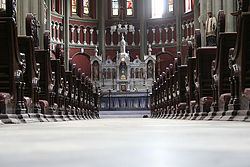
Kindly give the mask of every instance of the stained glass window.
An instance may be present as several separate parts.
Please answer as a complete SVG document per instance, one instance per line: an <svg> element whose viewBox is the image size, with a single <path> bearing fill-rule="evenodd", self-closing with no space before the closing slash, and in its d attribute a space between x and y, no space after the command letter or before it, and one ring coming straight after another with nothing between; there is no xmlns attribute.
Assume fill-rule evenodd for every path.
<svg viewBox="0 0 250 167"><path fill-rule="evenodd" d="M168 2L169 8L169 12L173 12L174 8L174 5L173 0L169 0Z"/></svg>
<svg viewBox="0 0 250 167"><path fill-rule="evenodd" d="M185 0L185 13L192 11L192 7L191 0Z"/></svg>
<svg viewBox="0 0 250 167"><path fill-rule="evenodd" d="M112 15L114 16L118 16L119 14L119 1L117 0L112 0Z"/></svg>
<svg viewBox="0 0 250 167"><path fill-rule="evenodd" d="M127 0L127 14L128 16L132 16L133 14L133 10L134 9L133 5L134 7L133 0Z"/></svg>
<svg viewBox="0 0 250 167"><path fill-rule="evenodd" d="M6 10L6 0L0 0L1 5L0 3L0 9L5 10Z"/></svg>
<svg viewBox="0 0 250 167"><path fill-rule="evenodd" d="M89 13L89 0L83 0L83 11L85 15L88 15Z"/></svg>
<svg viewBox="0 0 250 167"><path fill-rule="evenodd" d="M77 14L77 0L72 0L72 12L73 14Z"/></svg>

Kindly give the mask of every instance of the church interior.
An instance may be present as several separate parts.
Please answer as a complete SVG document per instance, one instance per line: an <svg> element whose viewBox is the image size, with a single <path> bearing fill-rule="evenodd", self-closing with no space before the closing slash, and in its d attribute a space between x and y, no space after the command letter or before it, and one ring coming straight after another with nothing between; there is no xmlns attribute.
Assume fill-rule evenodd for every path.
<svg viewBox="0 0 250 167"><path fill-rule="evenodd" d="M59 166L90 167L112 166L128 167L132 166L155 167L182 167L186 166L221 167L249 167L250 143L250 56L250 30L250 0L0 0L0 167L30 166L41 167Z"/></svg>

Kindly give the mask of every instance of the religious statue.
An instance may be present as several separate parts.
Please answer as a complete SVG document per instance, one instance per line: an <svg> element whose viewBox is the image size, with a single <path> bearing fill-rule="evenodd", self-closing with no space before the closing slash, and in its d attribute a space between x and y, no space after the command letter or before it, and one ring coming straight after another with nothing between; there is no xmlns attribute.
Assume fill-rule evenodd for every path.
<svg viewBox="0 0 250 167"><path fill-rule="evenodd" d="M126 51L126 41L124 40L124 36L122 33L122 39L120 43L121 47L120 46L120 51L121 53L125 53Z"/></svg>
<svg viewBox="0 0 250 167"><path fill-rule="evenodd" d="M99 80L99 65L97 61L96 60L93 64L93 80L95 80L95 81Z"/></svg>
<svg viewBox="0 0 250 167"><path fill-rule="evenodd" d="M212 12L208 12L208 19L207 17L206 23L202 23L204 24L205 31L206 33L206 45L209 46L216 46L216 34L217 22L215 17L213 15L212 17Z"/></svg>
<svg viewBox="0 0 250 167"><path fill-rule="evenodd" d="M147 78L153 78L153 62L151 61L150 60L147 64Z"/></svg>

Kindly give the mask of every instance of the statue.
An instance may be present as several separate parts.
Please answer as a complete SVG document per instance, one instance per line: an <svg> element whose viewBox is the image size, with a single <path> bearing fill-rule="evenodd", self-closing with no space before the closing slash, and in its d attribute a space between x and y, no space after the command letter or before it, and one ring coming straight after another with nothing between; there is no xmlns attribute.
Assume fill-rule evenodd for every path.
<svg viewBox="0 0 250 167"><path fill-rule="evenodd" d="M151 61L150 60L147 64L147 78L153 78L153 62Z"/></svg>
<svg viewBox="0 0 250 167"><path fill-rule="evenodd" d="M208 19L207 17L206 23L202 23L204 24L205 31L206 33L206 45L209 46L216 46L216 34L217 22L215 17L213 15L212 17L212 12L208 12Z"/></svg>
<svg viewBox="0 0 250 167"><path fill-rule="evenodd" d="M120 45L120 52L122 53L126 53L126 40L125 42L124 37L122 33L122 39L120 43L121 47Z"/></svg>
<svg viewBox="0 0 250 167"><path fill-rule="evenodd" d="M98 79L99 81L99 64L96 60L93 64L93 80L97 81Z"/></svg>

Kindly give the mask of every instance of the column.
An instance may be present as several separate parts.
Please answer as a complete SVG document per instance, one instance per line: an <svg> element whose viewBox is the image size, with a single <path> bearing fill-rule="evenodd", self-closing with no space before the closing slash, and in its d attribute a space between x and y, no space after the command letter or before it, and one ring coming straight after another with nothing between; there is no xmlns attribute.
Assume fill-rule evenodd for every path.
<svg viewBox="0 0 250 167"><path fill-rule="evenodd" d="M234 3L235 5L235 1L233 0L225 0L223 4L226 17L225 19L226 21L226 26L225 31L228 32L232 32L236 31L236 18L233 18L235 17L230 14L234 11L235 8Z"/></svg>
<svg viewBox="0 0 250 167"><path fill-rule="evenodd" d="M153 38L152 36L153 40L152 45L155 45L156 43L155 37L156 38L155 32L156 32L155 28L152 29L153 34Z"/></svg>
<svg viewBox="0 0 250 167"><path fill-rule="evenodd" d="M60 27L59 22L56 26L57 36L57 41L60 42Z"/></svg>
<svg viewBox="0 0 250 167"><path fill-rule="evenodd" d="M51 29L52 34L51 32L52 38L52 40L55 41L55 35L56 37L55 32L55 23L51 23L52 31Z"/></svg>
<svg viewBox="0 0 250 167"><path fill-rule="evenodd" d="M50 30L51 16L51 0L47 0L46 2L47 6L47 19L46 22L47 20L46 25L46 30Z"/></svg>
<svg viewBox="0 0 250 167"><path fill-rule="evenodd" d="M100 30L96 30L96 33L97 37L98 40L99 31ZM96 43L97 46L99 46L99 42L97 39Z"/></svg>
<svg viewBox="0 0 250 167"><path fill-rule="evenodd" d="M64 41L63 39L64 37L63 33L64 35L63 31L64 33L64 29L63 25L60 25L60 30L61 34L60 32L61 36L61 40L60 38L62 44Z"/></svg>
<svg viewBox="0 0 250 167"><path fill-rule="evenodd" d="M64 52L65 56L64 54L65 64L66 70L69 70L69 22L70 12L70 8L71 4L70 3L71 1L66 0L62 1L64 2Z"/></svg>
<svg viewBox="0 0 250 167"><path fill-rule="evenodd" d="M71 38L72 36L71 43L74 44L75 43L74 40L74 32L75 28L73 27L71 27Z"/></svg>
<svg viewBox="0 0 250 167"><path fill-rule="evenodd" d="M188 42L189 38L189 23L185 23L187 24L185 25L187 30L187 35L186 39Z"/></svg>
<svg viewBox="0 0 250 167"><path fill-rule="evenodd" d="M105 46L109 45L106 43L106 39L105 37L104 42ZM106 36L107 30L103 31L105 32L105 36Z"/></svg>
<svg viewBox="0 0 250 167"><path fill-rule="evenodd" d="M186 40L185 35L185 26L186 25L182 24L182 42L184 42Z"/></svg>
<svg viewBox="0 0 250 167"><path fill-rule="evenodd" d="M98 10L98 21L99 19L98 25L98 29L99 35L98 35L99 51L102 56L103 56L103 60L106 60L106 52L105 48L106 42L105 37L106 33L105 26L105 10L107 6L106 7L107 3L106 2L102 0L97 0L99 1L95 1L97 2Z"/></svg>
<svg viewBox="0 0 250 167"><path fill-rule="evenodd" d="M159 27L159 33L160 39L159 44L162 44L162 29L163 28Z"/></svg>
<svg viewBox="0 0 250 167"><path fill-rule="evenodd" d="M79 26L77 29L77 35L78 39L77 40L77 44L81 44L80 39L80 32L81 28Z"/></svg>
<svg viewBox="0 0 250 167"><path fill-rule="evenodd" d="M94 45L93 42L93 35L94 29L92 27L90 30L90 45L93 46Z"/></svg>
<svg viewBox="0 0 250 167"><path fill-rule="evenodd" d="M207 0L200 0L200 11L201 11L199 19L200 24L201 38L201 44L202 46L206 46L206 39L205 35L206 36L205 32L205 28L203 24L204 23L206 22L207 14Z"/></svg>
<svg viewBox="0 0 250 167"><path fill-rule="evenodd" d="M184 0L177 0L174 2L176 14L176 27L172 27L175 28L176 32L176 39L177 51L180 51L182 46L182 25L181 27L182 23L182 11L184 11L183 6L184 8L183 1ZM173 43L176 41L172 40L171 43ZM174 28L172 31L173 35L174 34L174 30L173 32ZM171 38L174 39L174 37Z"/></svg>
<svg viewBox="0 0 250 167"><path fill-rule="evenodd" d="M174 37L174 31L175 27L171 26L173 27L169 27L171 28L171 32L172 36L171 39L171 43L174 43L175 42Z"/></svg>
<svg viewBox="0 0 250 167"><path fill-rule="evenodd" d="M200 27L199 20L198 22L199 14L199 0L194 0L194 29L199 29Z"/></svg>
<svg viewBox="0 0 250 167"><path fill-rule="evenodd" d="M212 4L213 2L213 10L214 8L213 13L216 17L217 18L218 11L221 10L222 10L222 1L220 0L213 0ZM227 1L228 3L228 0Z"/></svg>
<svg viewBox="0 0 250 167"><path fill-rule="evenodd" d="M143 60L145 52L146 52L146 48L145 47L147 43L146 29L146 25L145 21L147 18L146 13L150 13L148 12L146 12L146 8L147 4L146 6L147 1L146 0L144 1L138 1L139 5L138 4L139 9L140 27L140 32L139 30L140 34L139 37L140 37L139 41L140 51L140 59Z"/></svg>
<svg viewBox="0 0 250 167"><path fill-rule="evenodd" d="M194 34L193 29L194 25L194 21L189 23L190 29L190 38L191 40L194 39L194 35L192 34Z"/></svg>
<svg viewBox="0 0 250 167"><path fill-rule="evenodd" d="M121 37L121 33L120 32L116 32L118 33L118 46L120 46Z"/></svg>
<svg viewBox="0 0 250 167"><path fill-rule="evenodd" d="M206 0L207 2L207 12L211 11L212 13L212 0Z"/></svg>
<svg viewBox="0 0 250 167"><path fill-rule="evenodd" d="M142 45L141 44L141 37L138 42L138 46ZM141 34L140 33L140 29L138 29L138 32L139 36L138 34L139 38Z"/></svg>
<svg viewBox="0 0 250 167"><path fill-rule="evenodd" d="M164 28L166 33L166 37L165 44L168 44L169 43L168 38L168 32L169 28L167 27Z"/></svg>
<svg viewBox="0 0 250 167"><path fill-rule="evenodd" d="M133 30L132 33L132 46L135 46L135 30Z"/></svg>
<svg viewBox="0 0 250 167"><path fill-rule="evenodd" d="M114 45L113 38L113 32L114 34L113 30L110 30L111 37L110 38L111 42L110 45L113 46Z"/></svg>
<svg viewBox="0 0 250 167"><path fill-rule="evenodd" d="M87 29L85 28L83 29L84 37L84 43L82 44L87 45L86 39Z"/></svg>

